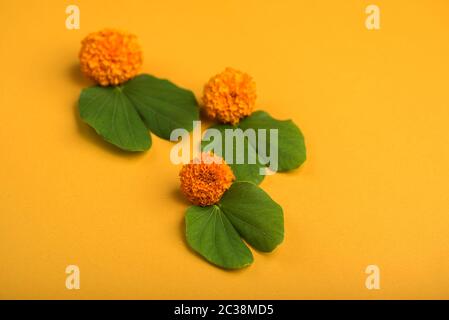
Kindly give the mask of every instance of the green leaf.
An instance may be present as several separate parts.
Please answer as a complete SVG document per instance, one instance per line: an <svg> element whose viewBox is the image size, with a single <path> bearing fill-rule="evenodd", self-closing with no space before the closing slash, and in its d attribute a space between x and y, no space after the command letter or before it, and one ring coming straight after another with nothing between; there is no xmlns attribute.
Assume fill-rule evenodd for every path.
<svg viewBox="0 0 449 320"><path fill-rule="evenodd" d="M284 233L283 209L267 195L264 191L254 184L249 182L235 182L223 196L218 204L206 207L192 206L186 211L186 235L188 244L197 252L212 263L224 268L242 268L252 263L253 259L251 252L241 238L256 249L265 252L271 252L283 241Z"/></svg>
<svg viewBox="0 0 449 320"><path fill-rule="evenodd" d="M149 149L151 145L151 138L148 132L150 130L161 138L169 139L173 129L183 128L191 132L194 119L198 120L199 116L198 105L192 92L178 87L167 80L160 79L144 74L136 77L120 86L114 87L106 87L96 86L82 90L79 102L79 109L81 118L92 127L107 141L125 150L132 151L143 151Z"/></svg>
<svg viewBox="0 0 449 320"><path fill-rule="evenodd" d="M233 269L246 267L253 262L253 257L251 252L241 239L237 232L219 207L214 205L207 207L192 206L187 210L185 218L186 224L186 235L188 244L196 251L212 263L224 268Z"/></svg>
<svg viewBox="0 0 449 320"><path fill-rule="evenodd" d="M140 114L145 123L150 131L162 138L169 140L171 132L175 129L183 128L191 132L194 121L199 119L199 112L197 102L193 93L190 91L179 87L167 80L156 78L147 74L143 74L136 77L127 82L123 89L124 94L129 98Z"/></svg>
<svg viewBox="0 0 449 320"><path fill-rule="evenodd" d="M146 127L135 109L127 97L122 92L120 87L92 87L83 90L80 97L79 104L79 109L81 118L92 127L107 141L117 146L122 149L130 151L143 151L149 149L151 145L151 138Z"/></svg>
<svg viewBox="0 0 449 320"><path fill-rule="evenodd" d="M232 163L228 161L228 164L232 169L237 181L245 181L252 182L259 185L263 180L265 176L260 174L260 170L264 168L264 165L260 164L256 151L253 146L248 143L248 139L238 130L236 136L233 140L233 152ZM221 151L214 150L216 154L224 158L226 148L225 129L238 129L238 127L222 124L213 126L207 129L215 129L219 131L221 135ZM243 143L243 147L245 151L243 155L244 159L244 163L237 163L237 144L236 142L239 138ZM206 152L211 150L210 148L213 144L214 140L213 135L209 141L202 140L202 150ZM256 160L256 163L248 163L249 155L252 153Z"/></svg>
<svg viewBox="0 0 449 320"><path fill-rule="evenodd" d="M300 166L306 159L306 152L304 138L300 130L291 120L281 121L272 118L268 113L261 111L256 111L250 116L242 120L238 125L234 126L224 124L220 124L212 126L208 129L216 129L221 133L222 147L221 152L215 152L221 156L226 155L225 148L227 141L225 134L225 129L240 129L243 131L237 131L233 143L233 162L229 164L233 171L237 181L246 181L260 184L263 180L265 176L261 174L261 170L266 166L261 163L268 163L270 159L268 153L268 160L258 149L258 139L248 139L245 135L247 129L252 129L257 133L259 129L266 129L266 152L270 152L271 145L269 129L278 129L278 141L277 145L278 149L278 171L286 171L294 169ZM240 137L244 140L245 146L244 163L240 164L236 164L236 140ZM203 135L202 147L203 151L209 151L213 144L214 137L212 135L210 141L206 141ZM247 156L251 153L255 154L257 159L256 164L249 164Z"/></svg>
<svg viewBox="0 0 449 320"><path fill-rule="evenodd" d="M273 118L267 113L262 111L256 111L250 116L244 119L239 123L239 127L245 130L251 128L256 130L261 129L278 129L278 171L288 171L299 167L306 159L306 151L303 134L295 124L290 120L280 121ZM266 150L270 151L270 142L268 131L267 133L267 145Z"/></svg>
<svg viewBox="0 0 449 320"><path fill-rule="evenodd" d="M281 207L269 197L269 195L255 185L247 182L237 182L232 185L229 190L225 193L220 201L220 207L241 236L252 246L259 251L268 252L272 251L283 241L284 235L284 228L283 211Z"/></svg>

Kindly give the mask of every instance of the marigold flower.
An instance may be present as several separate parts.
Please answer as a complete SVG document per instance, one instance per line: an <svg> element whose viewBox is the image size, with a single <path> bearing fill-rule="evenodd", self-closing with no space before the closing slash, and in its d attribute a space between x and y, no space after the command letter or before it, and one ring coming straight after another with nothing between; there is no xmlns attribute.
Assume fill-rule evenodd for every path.
<svg viewBox="0 0 449 320"><path fill-rule="evenodd" d="M105 29L101 31L92 33L82 40L82 45L79 56L82 71L85 75L103 86L114 85L118 85L132 78L138 73L143 61L141 49L136 36L131 34L111 29Z"/></svg>
<svg viewBox="0 0 449 320"><path fill-rule="evenodd" d="M240 71L230 68L226 68L225 71L211 78L204 88L203 102L206 115L223 123L236 124L242 118L251 114L255 105L256 95L256 87L255 83L249 75Z"/></svg>
<svg viewBox="0 0 449 320"><path fill-rule="evenodd" d="M223 159L211 153L201 153L201 160L197 159L191 161L190 163L183 166L179 174L181 182L181 189L184 194L193 204L201 206L206 206L214 204L218 202L224 193L231 185L235 178L231 168L227 165Z"/></svg>

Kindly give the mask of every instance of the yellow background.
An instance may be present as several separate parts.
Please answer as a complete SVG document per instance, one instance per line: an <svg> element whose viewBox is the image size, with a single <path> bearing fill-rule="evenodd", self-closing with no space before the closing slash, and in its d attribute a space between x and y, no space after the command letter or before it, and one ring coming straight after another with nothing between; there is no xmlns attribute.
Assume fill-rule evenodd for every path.
<svg viewBox="0 0 449 320"><path fill-rule="evenodd" d="M0 5L0 47L0 298L392 298L449 298L449 41L449 3L445 1L374 1L381 8L381 31L368 31L364 26L366 1L243 1L2 1ZM188 204L179 193L178 167L169 162L171 143L153 136L153 146L148 153L126 154L102 141L93 130L79 120L76 104L81 89L91 84L79 73L77 57L81 39L88 33L106 27L118 27L137 34L144 49L144 72L167 78L194 91L199 98L205 81L229 65L252 74L258 85L258 106L279 119L292 118L304 132L309 158L299 171L267 177L261 186L284 208L286 236L283 244L272 254L255 253L255 263L247 269L231 272L212 267L185 246L183 215ZM365 288L365 267L371 263L381 267L381 289L370 291ZM65 289L65 267L71 263L81 267L81 290ZM81 30L65 29L65 7L70 4L80 5Z"/></svg>

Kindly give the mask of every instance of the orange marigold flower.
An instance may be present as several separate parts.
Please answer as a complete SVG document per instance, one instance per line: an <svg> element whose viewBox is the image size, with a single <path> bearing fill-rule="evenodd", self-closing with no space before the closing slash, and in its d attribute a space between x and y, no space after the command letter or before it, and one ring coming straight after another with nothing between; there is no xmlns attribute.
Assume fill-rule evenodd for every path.
<svg viewBox="0 0 449 320"><path fill-rule="evenodd" d="M201 206L206 206L214 204L218 202L224 193L231 185L235 178L231 168L227 165L223 159L211 153L201 153L201 160L197 159L193 160L188 164L184 165L180 171L181 189L184 194L193 204Z"/></svg>
<svg viewBox="0 0 449 320"><path fill-rule="evenodd" d="M82 40L82 45L79 56L82 71L85 75L103 86L114 85L118 85L132 78L138 73L143 61L141 49L136 36L131 34L111 29L105 29L101 31L92 33Z"/></svg>
<svg viewBox="0 0 449 320"><path fill-rule="evenodd" d="M240 71L230 68L226 68L225 71L211 78L204 88L203 102L205 111L208 116L223 123L236 124L242 118L251 114L255 105L256 95L256 87L255 83L249 75Z"/></svg>

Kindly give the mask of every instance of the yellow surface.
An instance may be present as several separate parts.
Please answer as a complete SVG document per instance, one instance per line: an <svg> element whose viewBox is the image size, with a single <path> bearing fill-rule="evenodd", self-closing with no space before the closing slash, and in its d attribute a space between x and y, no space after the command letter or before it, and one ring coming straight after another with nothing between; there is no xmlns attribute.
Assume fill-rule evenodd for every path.
<svg viewBox="0 0 449 320"><path fill-rule="evenodd" d="M0 5L0 183L0 298L449 298L449 42L449 3L445 1L374 1L381 8L381 31L368 31L364 26L366 1L138 1L2 1ZM93 130L79 120L76 104L81 89L91 84L79 74L77 56L81 39L88 33L110 25L137 33L144 50L144 72L167 78L194 91L199 96L207 79L229 65L252 74L258 85L258 106L280 119L292 118L304 131L309 159L299 171L267 177L261 186L284 208L286 236L283 244L272 254L255 253L255 263L246 270L231 272L212 267L187 248L183 233L183 216L188 204L179 193L178 170L169 160L170 143L153 136L153 146L148 153L132 155L121 152L99 139ZM381 290L366 290L364 269L371 263L381 267ZM81 290L65 289L65 267L71 263L81 267ZM81 30L65 29L66 5L78 4L81 11Z"/></svg>

